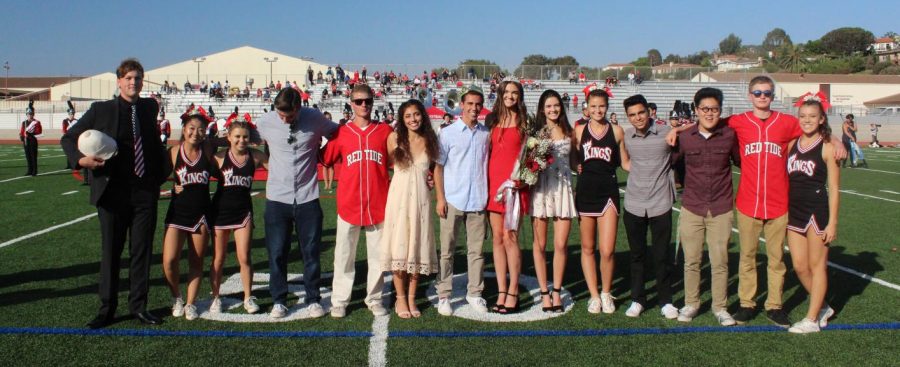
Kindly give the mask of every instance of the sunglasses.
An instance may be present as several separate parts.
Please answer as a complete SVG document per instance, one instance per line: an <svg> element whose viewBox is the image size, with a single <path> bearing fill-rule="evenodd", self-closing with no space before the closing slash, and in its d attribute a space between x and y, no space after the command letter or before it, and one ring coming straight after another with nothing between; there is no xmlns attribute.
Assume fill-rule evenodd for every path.
<svg viewBox="0 0 900 367"><path fill-rule="evenodd" d="M356 99L352 100L353 104L357 106L361 106L365 105L372 106L374 102L374 98L369 98L365 99Z"/></svg>
<svg viewBox="0 0 900 367"><path fill-rule="evenodd" d="M703 106L705 107L699 107L698 109L703 113L710 113L710 112L714 113L718 113L720 112L720 108L718 107L709 107Z"/></svg>
<svg viewBox="0 0 900 367"><path fill-rule="evenodd" d="M754 96L758 98L762 96L764 96L768 98L771 98L774 94L772 90L764 90L766 91L759 90L755 90L750 93Z"/></svg>

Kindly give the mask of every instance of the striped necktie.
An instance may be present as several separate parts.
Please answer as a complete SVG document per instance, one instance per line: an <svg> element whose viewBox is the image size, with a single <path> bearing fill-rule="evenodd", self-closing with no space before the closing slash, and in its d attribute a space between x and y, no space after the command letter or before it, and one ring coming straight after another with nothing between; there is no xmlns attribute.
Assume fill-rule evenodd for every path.
<svg viewBox="0 0 900 367"><path fill-rule="evenodd" d="M131 116L134 139L134 172L137 177L143 177L145 168L144 163L141 135L139 129L139 122L136 113L136 103L131 106Z"/></svg>

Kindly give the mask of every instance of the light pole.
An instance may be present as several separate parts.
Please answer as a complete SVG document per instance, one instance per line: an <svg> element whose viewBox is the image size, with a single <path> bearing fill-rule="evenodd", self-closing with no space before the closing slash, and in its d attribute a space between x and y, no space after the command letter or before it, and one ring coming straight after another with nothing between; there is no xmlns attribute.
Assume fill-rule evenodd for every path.
<svg viewBox="0 0 900 367"><path fill-rule="evenodd" d="M199 86L200 82L200 76L199 78L200 72L200 63L204 62L207 59L204 57L198 57L193 59L193 60L197 65L197 78L196 82Z"/></svg>
<svg viewBox="0 0 900 367"><path fill-rule="evenodd" d="M9 97L8 81L9 75L10 66L8 61L7 60L4 64L3 68L4 68L6 72L5 87L5 95L4 99L8 99Z"/></svg>
<svg viewBox="0 0 900 367"><path fill-rule="evenodd" d="M271 57L273 58L268 57L264 57L264 60L270 64L270 84L273 77L273 63L278 61L278 57Z"/></svg>

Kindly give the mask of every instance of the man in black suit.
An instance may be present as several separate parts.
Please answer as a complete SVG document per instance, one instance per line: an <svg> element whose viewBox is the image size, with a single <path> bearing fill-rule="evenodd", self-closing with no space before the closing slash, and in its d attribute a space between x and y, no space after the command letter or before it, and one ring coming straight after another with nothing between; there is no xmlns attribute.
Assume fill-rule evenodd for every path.
<svg viewBox="0 0 900 367"><path fill-rule="evenodd" d="M91 177L90 203L96 206L101 225L102 251L99 286L100 309L96 317L86 325L93 329L105 327L113 321L117 305L121 256L129 232L130 267L129 276L130 283L129 310L141 323L156 325L163 321L147 311L147 299L149 287L149 271L154 235L156 228L159 189L171 170L166 163L164 149L158 137L155 124L159 108L156 100L138 97L143 85L143 67L136 59L125 59L116 70L119 96L111 100L94 103L75 126L62 137L61 145L74 169L87 168ZM104 161L98 157L82 154L77 147L80 134L91 128L111 136L117 142L118 152L114 157Z"/></svg>

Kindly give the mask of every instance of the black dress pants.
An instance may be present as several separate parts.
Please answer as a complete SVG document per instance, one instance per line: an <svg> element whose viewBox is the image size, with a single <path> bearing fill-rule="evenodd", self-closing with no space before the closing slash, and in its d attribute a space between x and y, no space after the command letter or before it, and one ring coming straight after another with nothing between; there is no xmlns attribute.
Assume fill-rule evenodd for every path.
<svg viewBox="0 0 900 367"><path fill-rule="evenodd" d="M647 234L649 226L652 240L651 257L656 272L656 283L659 305L664 305L672 302L671 277L671 269L674 256L674 249L671 245L672 221L672 213L671 209L665 213L656 217L637 216L625 210L623 220L626 230L630 250L631 296L632 300L646 307L646 299L644 287L645 282L644 278L645 258L647 251Z"/></svg>

